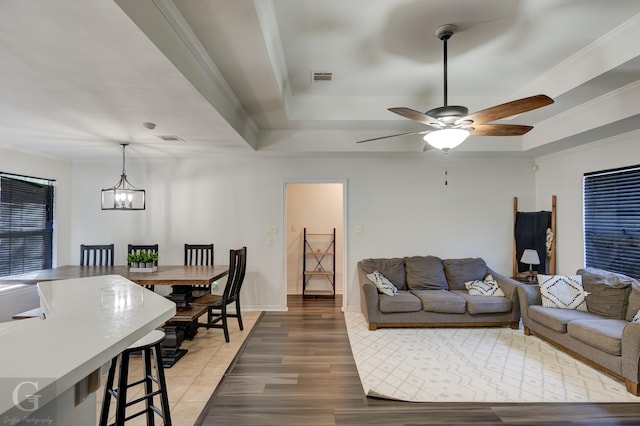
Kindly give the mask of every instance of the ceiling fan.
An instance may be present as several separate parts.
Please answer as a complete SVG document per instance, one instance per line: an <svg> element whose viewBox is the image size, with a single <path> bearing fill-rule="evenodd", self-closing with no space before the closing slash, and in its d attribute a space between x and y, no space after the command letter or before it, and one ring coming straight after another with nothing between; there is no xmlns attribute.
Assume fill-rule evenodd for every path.
<svg viewBox="0 0 640 426"><path fill-rule="evenodd" d="M421 131L409 132L385 136L359 141L357 143L367 142L389 138L410 135L425 135L424 139L428 144L445 152L461 144L469 135L480 136L520 136L531 130L533 126L510 124L491 124L490 122L533 110L554 103L553 99L543 94L512 101L469 114L467 107L447 105L447 42L457 30L454 25L449 24L436 28L436 36L443 41L444 65L444 106L432 109L424 113L405 107L388 108L388 110L402 116L426 125L428 129ZM426 150L429 145L424 145Z"/></svg>

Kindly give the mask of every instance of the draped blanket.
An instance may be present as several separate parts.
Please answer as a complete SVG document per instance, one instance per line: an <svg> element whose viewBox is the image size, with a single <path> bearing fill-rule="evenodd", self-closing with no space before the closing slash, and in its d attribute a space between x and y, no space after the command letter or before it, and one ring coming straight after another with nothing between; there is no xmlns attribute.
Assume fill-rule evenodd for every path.
<svg viewBox="0 0 640 426"><path fill-rule="evenodd" d="M547 211L542 211L538 212L516 212L516 216L514 233L516 245L516 257L518 261L518 272L529 271L529 265L519 262L525 249L535 249L538 253L540 261L540 265L533 265L533 270L541 274L546 274L546 247L547 229L551 227L551 212Z"/></svg>

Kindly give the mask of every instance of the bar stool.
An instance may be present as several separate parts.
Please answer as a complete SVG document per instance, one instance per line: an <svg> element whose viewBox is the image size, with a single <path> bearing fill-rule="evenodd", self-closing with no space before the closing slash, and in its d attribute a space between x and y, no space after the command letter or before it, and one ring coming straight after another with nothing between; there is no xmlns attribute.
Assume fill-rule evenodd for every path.
<svg viewBox="0 0 640 426"><path fill-rule="evenodd" d="M121 426L127 421L146 413L147 425L154 426L156 413L164 420L164 426L171 426L171 421L168 397L162 359L161 343L165 336L164 332L160 330L154 330L130 346L112 360L105 386L105 392L101 410L100 426L107 426L111 397L116 398L116 415L115 422L110 425ZM128 384L129 362L131 353L142 351L144 371L144 378L133 383ZM127 389L143 383L145 394L141 397L127 403ZM126 417L126 408L145 400L145 409L144 409ZM119 358L118 388L114 389L114 379ZM155 395L160 395L161 410L153 404ZM152 352L154 358L156 377L152 376L152 366L151 362ZM157 390L153 390L154 381L157 386Z"/></svg>

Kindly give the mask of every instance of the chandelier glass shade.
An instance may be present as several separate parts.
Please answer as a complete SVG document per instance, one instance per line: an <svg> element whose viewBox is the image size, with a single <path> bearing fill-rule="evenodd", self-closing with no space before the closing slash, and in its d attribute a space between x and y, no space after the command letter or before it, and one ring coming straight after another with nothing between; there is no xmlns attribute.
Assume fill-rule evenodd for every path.
<svg viewBox="0 0 640 426"><path fill-rule="evenodd" d="M462 129L441 129L443 130L438 130L427 133L423 138L425 141L435 148L447 151L456 147L466 140L470 133L469 131Z"/></svg>
<svg viewBox="0 0 640 426"><path fill-rule="evenodd" d="M128 181L125 169L125 149L128 143L122 143L122 173L119 181L112 187L101 190L101 210L144 210L146 206L146 197L145 190L137 188Z"/></svg>

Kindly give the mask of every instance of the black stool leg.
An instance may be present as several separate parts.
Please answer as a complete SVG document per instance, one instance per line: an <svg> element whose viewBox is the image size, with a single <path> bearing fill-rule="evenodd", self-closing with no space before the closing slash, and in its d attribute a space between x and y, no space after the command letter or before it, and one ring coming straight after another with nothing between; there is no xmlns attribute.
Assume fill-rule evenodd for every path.
<svg viewBox="0 0 640 426"><path fill-rule="evenodd" d="M120 354L120 365L118 381L116 416L115 426L124 426L126 414L126 406L129 366L129 360L130 356L128 351L125 351Z"/></svg>
<svg viewBox="0 0 640 426"><path fill-rule="evenodd" d="M172 422L171 420L168 396L167 388L162 358L162 350L161 343L157 343L153 349L155 361L155 365L157 377L161 391L160 395L161 401L162 411L164 419L164 426L171 426Z"/></svg>
<svg viewBox="0 0 640 426"><path fill-rule="evenodd" d="M113 385L114 380L117 361L117 357L112 359L110 367L108 372L107 381L105 385L105 389L103 401L101 409L101 415L99 425L102 426L107 426L109 413L110 404L112 395L111 392Z"/></svg>
<svg viewBox="0 0 640 426"><path fill-rule="evenodd" d="M149 426L155 426L154 412L152 408L154 405L153 397L151 394L153 393L152 371L150 347L143 350L144 375L144 386L146 395L150 395L149 397L145 399L147 424Z"/></svg>

